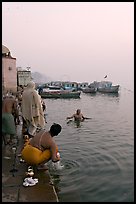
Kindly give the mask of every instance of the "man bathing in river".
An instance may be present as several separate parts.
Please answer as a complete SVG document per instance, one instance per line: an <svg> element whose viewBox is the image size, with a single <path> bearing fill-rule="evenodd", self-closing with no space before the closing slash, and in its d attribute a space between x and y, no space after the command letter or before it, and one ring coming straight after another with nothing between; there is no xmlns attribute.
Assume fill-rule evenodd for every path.
<svg viewBox="0 0 136 204"><path fill-rule="evenodd" d="M86 119L92 119L90 118L84 117L83 114L82 114L80 109L77 109L76 113L71 116L66 118L66 119L70 119L74 118L74 121L78 121L76 122L80 121L84 121Z"/></svg>

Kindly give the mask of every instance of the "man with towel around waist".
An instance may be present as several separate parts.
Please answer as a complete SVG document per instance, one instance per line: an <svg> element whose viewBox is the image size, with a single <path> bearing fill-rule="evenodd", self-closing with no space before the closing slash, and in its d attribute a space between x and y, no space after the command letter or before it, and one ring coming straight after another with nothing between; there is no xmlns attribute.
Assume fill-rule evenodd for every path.
<svg viewBox="0 0 136 204"><path fill-rule="evenodd" d="M2 132L3 140L5 145L8 144L12 144L13 137L14 137L16 133L16 129L15 124L13 113L17 113L18 112L17 103L14 96L12 95L7 96L3 97L2 104ZM5 137L8 135L10 135L10 139L9 140Z"/></svg>
<svg viewBox="0 0 136 204"><path fill-rule="evenodd" d="M24 146L21 153L22 157L25 161L26 163L30 165L34 165L38 167L38 169L45 169L47 168L44 164L50 160L51 158L52 162L56 162L60 160L60 156L56 153L58 153L58 147L55 142L53 138L53 137L58 135L61 131L62 128L61 125L54 123L50 128L50 130L49 131L41 130L32 138L31 138L25 142Z"/></svg>

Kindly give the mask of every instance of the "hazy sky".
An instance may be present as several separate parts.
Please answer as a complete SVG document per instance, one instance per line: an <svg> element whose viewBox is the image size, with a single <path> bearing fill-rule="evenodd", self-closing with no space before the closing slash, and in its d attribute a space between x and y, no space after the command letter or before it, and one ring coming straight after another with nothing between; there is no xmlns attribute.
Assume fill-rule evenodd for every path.
<svg viewBox="0 0 136 204"><path fill-rule="evenodd" d="M81 82L91 82L95 80L103 80L105 75L108 75L107 80L126 86L133 86L134 80L134 2L2 2L2 44L9 48L13 57L16 57L17 61L17 66L24 68L30 66L32 72L37 71L50 77L54 80L67 80Z"/></svg>

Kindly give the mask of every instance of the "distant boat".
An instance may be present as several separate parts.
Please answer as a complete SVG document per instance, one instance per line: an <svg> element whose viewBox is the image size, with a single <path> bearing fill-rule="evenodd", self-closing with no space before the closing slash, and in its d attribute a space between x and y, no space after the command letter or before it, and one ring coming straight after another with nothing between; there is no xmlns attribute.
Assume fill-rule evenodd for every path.
<svg viewBox="0 0 136 204"><path fill-rule="evenodd" d="M61 88L61 86L57 85L48 85L48 88L52 90L60 90Z"/></svg>
<svg viewBox="0 0 136 204"><path fill-rule="evenodd" d="M110 87L99 87L98 90L99 92L108 93L118 93L119 89L119 85L114 85L113 87L113 85Z"/></svg>
<svg viewBox="0 0 136 204"><path fill-rule="evenodd" d="M118 85L112 85L112 82L108 81L103 81L96 83L97 85L97 90L98 92L107 93L118 93L119 89L120 86Z"/></svg>
<svg viewBox="0 0 136 204"><path fill-rule="evenodd" d="M81 89L83 93L96 93L97 92L97 88L95 87L86 87Z"/></svg>
<svg viewBox="0 0 136 204"><path fill-rule="evenodd" d="M54 99L61 98L68 98L66 99L73 98L80 98L81 91L77 91L63 90L56 90L44 89L46 90L42 90L44 91L40 94L42 98L56 98Z"/></svg>

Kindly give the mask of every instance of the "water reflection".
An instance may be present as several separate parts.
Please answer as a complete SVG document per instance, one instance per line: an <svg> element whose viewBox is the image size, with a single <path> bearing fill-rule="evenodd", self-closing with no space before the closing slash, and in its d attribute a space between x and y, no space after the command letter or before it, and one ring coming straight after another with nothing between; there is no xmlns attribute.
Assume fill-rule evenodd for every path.
<svg viewBox="0 0 136 204"><path fill-rule="evenodd" d="M55 138L60 150L62 164L64 165L64 169L60 171L56 171L50 170L50 174L52 175L59 192L58 194L60 202L74 201L95 202L103 201L115 202L122 201L126 202L128 201L132 202L134 200L133 181L134 177L133 166L133 140L134 136L133 129L133 97L130 97L130 94L121 92L117 94L102 93L98 93L95 95L90 95L82 93L80 100L52 100L46 99L48 115L47 120L48 120L47 127L55 120L62 124L63 130L59 137ZM92 117L92 120L86 120L83 122L74 122L72 119L67 122L65 120L69 112L73 112L78 106L83 110L84 114Z"/></svg>
<svg viewBox="0 0 136 204"><path fill-rule="evenodd" d="M55 175L51 175L51 178L54 186L57 194L61 191L61 189L59 185L60 181L61 181L60 176L59 174L53 174Z"/></svg>
<svg viewBox="0 0 136 204"><path fill-rule="evenodd" d="M101 93L106 96L106 95L110 97L119 97L119 93Z"/></svg>

